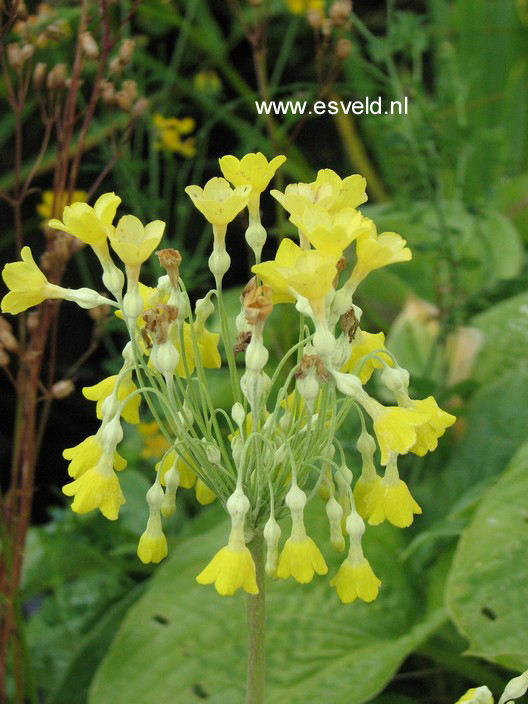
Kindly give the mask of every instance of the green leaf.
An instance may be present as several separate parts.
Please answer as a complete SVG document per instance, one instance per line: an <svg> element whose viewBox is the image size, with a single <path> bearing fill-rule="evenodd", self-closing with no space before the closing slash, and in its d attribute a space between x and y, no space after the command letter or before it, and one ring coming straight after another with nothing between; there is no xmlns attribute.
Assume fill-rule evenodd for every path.
<svg viewBox="0 0 528 704"><path fill-rule="evenodd" d="M328 578L320 578L305 586L283 581L267 583L267 640L268 704L300 704L309 701L323 701L331 694L332 704L350 704L367 700L381 690L410 652L446 621L444 610L436 610L424 616L416 606L420 601L410 576L397 559L402 546L402 533L388 525L367 532L366 552L383 584L380 597L372 604L341 605L334 590L328 587ZM195 577L225 541L229 529L224 522L201 534L181 542L152 580L148 590L127 616L94 680L89 699L90 704L111 704L130 700L137 704L156 704L169 698L175 704L187 704L205 697L213 704L240 702L244 698L246 657L245 598L240 592L233 598L220 598L213 589L197 586ZM311 505L317 512L308 531L313 535L322 534L325 519L321 504L315 500ZM329 575L334 574L342 556L329 558Z"/></svg>
<svg viewBox="0 0 528 704"><path fill-rule="evenodd" d="M458 545L446 590L446 604L458 628L470 641L469 653L514 669L524 670L528 665L528 633L525 626L528 621L528 601L526 597L526 585L528 581L528 532L527 528L528 514L526 499L528 492L528 444L524 444L515 456L500 479L486 494Z"/></svg>

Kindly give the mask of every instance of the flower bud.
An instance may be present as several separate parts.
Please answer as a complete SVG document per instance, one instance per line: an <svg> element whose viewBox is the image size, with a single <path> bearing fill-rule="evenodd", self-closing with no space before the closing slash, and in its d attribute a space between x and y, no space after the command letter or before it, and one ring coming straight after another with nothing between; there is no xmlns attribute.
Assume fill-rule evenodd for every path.
<svg viewBox="0 0 528 704"><path fill-rule="evenodd" d="M21 69L23 65L24 61L20 47L16 44L8 44L6 48L7 48L7 61L10 67L17 71Z"/></svg>
<svg viewBox="0 0 528 704"><path fill-rule="evenodd" d="M119 48L118 55L118 60L124 65L130 62L133 56L135 45L135 40L128 38L123 40Z"/></svg>
<svg viewBox="0 0 528 704"><path fill-rule="evenodd" d="M46 84L48 89L55 89L64 87L67 75L66 69L66 65L63 63L58 63L51 69L47 76Z"/></svg>
<svg viewBox="0 0 528 704"><path fill-rule="evenodd" d="M336 48L336 55L338 59L343 61L349 56L352 50L352 44L350 40L345 38L340 38L337 43Z"/></svg>
<svg viewBox="0 0 528 704"><path fill-rule="evenodd" d="M338 372L333 372L333 374L338 390L342 393L354 399L358 398L363 392L363 388L359 377L353 374L346 374Z"/></svg>
<svg viewBox="0 0 528 704"><path fill-rule="evenodd" d="M47 69L47 65L42 62L38 62L35 66L33 74L33 87L38 90L43 87L46 79Z"/></svg>
<svg viewBox="0 0 528 704"><path fill-rule="evenodd" d="M330 542L333 548L338 552L342 552L346 546L341 527L341 523L343 514L343 509L333 496L331 496L326 505L326 512L329 523L330 531Z"/></svg>
<svg viewBox="0 0 528 704"><path fill-rule="evenodd" d="M142 116L147 110L149 106L149 101L143 97L138 100L133 106L131 111L132 117L137 118Z"/></svg>
<svg viewBox="0 0 528 704"><path fill-rule="evenodd" d="M215 445L207 444L205 448L207 458L210 463L215 465L219 465L221 461L221 454L219 449Z"/></svg>
<svg viewBox="0 0 528 704"><path fill-rule="evenodd" d="M146 493L146 498L149 508L151 512L159 511L163 502L164 496L164 492L161 486L158 482L155 482Z"/></svg>
<svg viewBox="0 0 528 704"><path fill-rule="evenodd" d="M95 40L90 32L83 32L80 37L80 42L81 48L85 55L90 59L96 60L99 56L99 48Z"/></svg>
<svg viewBox="0 0 528 704"><path fill-rule="evenodd" d="M66 379L55 383L51 388L51 393L53 397L60 400L65 398L71 394L75 389L74 383L70 379Z"/></svg>
<svg viewBox="0 0 528 704"><path fill-rule="evenodd" d="M267 554L265 568L266 574L271 577L277 576L276 574L278 563L278 546L281 534L281 529L274 517L271 515L264 527L263 536L267 546Z"/></svg>
<svg viewBox="0 0 528 704"><path fill-rule="evenodd" d="M241 403L237 402L232 406L231 412L231 416L237 425L241 427L244 422L246 415L243 407Z"/></svg>
<svg viewBox="0 0 528 704"><path fill-rule="evenodd" d="M409 373L400 367L391 367L384 363L384 368L381 377L381 381L389 390L393 392L397 399L408 396L409 377Z"/></svg>
<svg viewBox="0 0 528 704"><path fill-rule="evenodd" d="M226 509L231 518L238 524L242 523L250 508L250 501L239 486L238 486L228 499L226 503Z"/></svg>

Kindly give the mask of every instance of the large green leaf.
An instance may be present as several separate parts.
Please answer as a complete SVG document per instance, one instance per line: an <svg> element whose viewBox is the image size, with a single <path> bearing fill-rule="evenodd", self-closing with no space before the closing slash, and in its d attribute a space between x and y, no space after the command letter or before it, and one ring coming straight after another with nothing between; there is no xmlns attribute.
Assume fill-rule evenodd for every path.
<svg viewBox="0 0 528 704"><path fill-rule="evenodd" d="M458 545L446 590L446 603L457 626L470 642L470 653L516 669L525 669L528 665L528 595L527 591L528 577L528 508L526 502L528 491L528 444L525 444L514 457L507 470L496 484L489 489Z"/></svg>
<svg viewBox="0 0 528 704"><path fill-rule="evenodd" d="M286 582L268 583L267 610L268 704L303 704L307 701L325 701L330 695L333 704L350 704L367 700L382 689L407 655L445 621L445 612L437 610L424 615L416 605L423 602L418 596L410 576L397 560L402 546L402 534L391 527L382 526L367 533L366 550L383 583L379 599L372 604L341 605L334 591L328 587L328 578L320 578L306 586ZM246 656L245 601L243 594L221 599L211 588L198 587L194 578L225 540L228 526L223 522L205 532L182 542L172 551L170 559L158 571L143 598L130 610L95 678L88 701L92 704L111 704L130 700L137 704L188 704L206 697L211 704L233 704L244 699ZM324 512L320 503L315 502L316 515L310 530L315 535L322 533ZM335 556L328 561L330 574L334 573L341 557Z"/></svg>

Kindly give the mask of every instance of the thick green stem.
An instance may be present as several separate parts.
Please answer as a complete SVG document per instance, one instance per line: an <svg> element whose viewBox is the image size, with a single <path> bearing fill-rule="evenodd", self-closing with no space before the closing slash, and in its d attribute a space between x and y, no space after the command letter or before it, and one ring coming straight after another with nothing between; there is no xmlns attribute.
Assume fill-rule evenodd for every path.
<svg viewBox="0 0 528 704"><path fill-rule="evenodd" d="M259 532L248 546L252 554L256 568L256 579L259 590L257 595L247 595L248 648L247 689L246 704L264 704L265 676L265 583L264 560L264 537Z"/></svg>

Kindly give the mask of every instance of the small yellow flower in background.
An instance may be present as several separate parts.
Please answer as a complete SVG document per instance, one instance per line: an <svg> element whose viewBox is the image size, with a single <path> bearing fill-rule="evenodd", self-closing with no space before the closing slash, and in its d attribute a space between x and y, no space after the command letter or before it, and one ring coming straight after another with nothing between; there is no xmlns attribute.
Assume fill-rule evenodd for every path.
<svg viewBox="0 0 528 704"><path fill-rule="evenodd" d="M97 465L103 454L103 447L98 441L96 436L93 435L88 437L76 446L64 449L63 453L63 457L69 461L68 472L71 477L75 479L79 477L91 468ZM116 452L114 454L114 469L118 471L124 470L128 462Z"/></svg>
<svg viewBox="0 0 528 704"><path fill-rule="evenodd" d="M87 513L97 507L108 520L117 520L120 506L126 502L122 493L117 476L112 468L112 457L103 454L97 464L86 471L79 477L72 482L64 486L62 490L65 495L74 497L71 507L74 512L81 514Z"/></svg>
<svg viewBox="0 0 528 704"><path fill-rule="evenodd" d="M51 190L44 190L41 195L41 202L36 207L37 214L41 216L44 222L41 224L46 227L49 219L52 217L52 210L54 198L54 192ZM56 207L58 212L63 212L64 208L71 203L85 201L88 194L82 190L74 190L69 203L68 200L68 193L63 193L61 198Z"/></svg>
<svg viewBox="0 0 528 704"><path fill-rule="evenodd" d="M38 305L47 299L63 299L64 288L49 283L46 277L34 261L30 247L24 246L21 251L22 261L14 262L6 264L2 272L2 276L5 283L10 290L3 298L1 304L1 309L3 313L17 314L33 306Z"/></svg>
<svg viewBox="0 0 528 704"><path fill-rule="evenodd" d="M415 444L417 440L417 434L416 429L428 421L430 416L408 408L392 407L386 407L376 404L373 427L377 438L381 453L381 464L386 465L389 460L391 453L406 454Z"/></svg>
<svg viewBox="0 0 528 704"><path fill-rule="evenodd" d="M487 686L483 686L469 689L455 704L494 704L493 695Z"/></svg>
<svg viewBox="0 0 528 704"><path fill-rule="evenodd" d="M165 484L165 476L172 466L175 466L179 474L179 486L188 489L193 487L196 481L196 475L193 469L193 464L189 458L183 459L172 449L165 457L164 461L156 463L156 471L159 471L161 484Z"/></svg>
<svg viewBox="0 0 528 704"><path fill-rule="evenodd" d="M348 246L361 235L368 231L368 227L363 224L365 219L359 212L351 208L345 208L334 214L330 214L322 206L309 204L303 210L301 215L293 214L290 219L315 248L322 252L337 252L341 255Z"/></svg>
<svg viewBox="0 0 528 704"><path fill-rule="evenodd" d="M202 505L207 505L213 502L217 498L215 493L199 478L197 478L195 488L195 493L197 501Z"/></svg>
<svg viewBox="0 0 528 704"><path fill-rule="evenodd" d="M100 196L92 207L83 202L76 202L64 208L63 220L53 219L48 222L49 227L63 231L75 237L96 249L105 246L107 237L121 199L113 193L107 193Z"/></svg>
<svg viewBox="0 0 528 704"><path fill-rule="evenodd" d="M366 509L369 524L378 525L386 519L394 525L400 528L408 527L413 523L413 514L421 514L422 510L412 496L405 482L399 478L398 470L395 462L389 462L384 476L380 481L373 484L370 491L365 497Z"/></svg>
<svg viewBox="0 0 528 704"><path fill-rule="evenodd" d="M303 250L290 239L284 238L280 244L274 260L264 262L252 267L252 272L258 275L265 284L270 286L275 294L291 295L292 290L310 300L321 300L330 290L334 279L337 273L336 265L341 255L335 252L320 252L316 250Z"/></svg>
<svg viewBox="0 0 528 704"><path fill-rule="evenodd" d="M362 384L367 383L375 369L379 369L383 368L383 361L391 366L393 365L393 361L388 354L384 354L385 336L383 332L375 333L368 333L358 328L352 341L350 347L351 352L346 367L350 373L355 373L357 367L362 370L357 372ZM377 356L371 356L360 368L359 366L362 359L376 351Z"/></svg>
<svg viewBox="0 0 528 704"><path fill-rule="evenodd" d="M219 159L220 167L224 177L235 187L245 186L247 185L251 186L251 193L249 201L249 206L250 212L255 212L258 208L260 195L268 186L271 180L280 166L286 161L286 157L282 155L277 156L269 162L265 156L260 152L247 154L240 160L232 155L227 155Z"/></svg>
<svg viewBox="0 0 528 704"><path fill-rule="evenodd" d="M196 90L203 93L211 95L216 95L222 91L222 82L217 72L213 69L202 69L195 74L193 78L193 84Z"/></svg>
<svg viewBox="0 0 528 704"><path fill-rule="evenodd" d="M127 215L120 218L116 228L109 232L111 246L125 264L131 267L138 267L149 258L158 245L163 235L165 223L159 220L153 221L144 226L138 218L132 215Z"/></svg>
<svg viewBox="0 0 528 704"><path fill-rule="evenodd" d="M359 598L367 603L376 600L381 582L374 573L367 559L363 557L358 564L354 564L354 562L349 555L341 565L337 573L330 581L330 586L335 586L339 597L342 603L348 604Z"/></svg>
<svg viewBox="0 0 528 704"><path fill-rule="evenodd" d="M285 0L287 8L291 13L296 14L304 14L312 10L316 10L323 14L325 7L325 0Z"/></svg>
<svg viewBox="0 0 528 704"><path fill-rule="evenodd" d="M207 182L203 189L198 186L187 186L185 190L197 208L211 224L219 226L226 226L247 206L252 188L246 184L232 189L227 180L220 177L214 177Z"/></svg>
<svg viewBox="0 0 528 704"><path fill-rule="evenodd" d="M160 114L154 114L152 118L153 123L156 130L157 137L156 148L172 152L178 153L184 157L189 158L195 155L195 137L186 136L195 130L196 125L195 120L191 117L178 118L174 117L165 118Z"/></svg>
<svg viewBox="0 0 528 704"><path fill-rule="evenodd" d="M111 375L95 385L83 388L82 392L85 398L97 402L96 409L96 414L98 419L102 419L102 407L104 400L110 396L113 392L119 375ZM134 424L139 423L139 415L140 397L138 393L136 396L132 397L123 409L122 416L127 422ZM136 385L132 379L132 371L124 376L120 383L118 390L118 398L120 402L124 401L128 395L137 389Z"/></svg>
<svg viewBox="0 0 528 704"><path fill-rule="evenodd" d="M138 430L141 436L143 444L140 453L141 459L149 459L161 457L169 447L169 443L163 434L162 434L156 421L149 422L140 422L138 426Z"/></svg>
<svg viewBox="0 0 528 704"><path fill-rule="evenodd" d="M427 452L435 450L438 444L438 438L444 434L445 430L456 422L455 416L439 408L435 399L431 396L421 400L411 400L410 408L417 411L428 415L429 419L424 423L416 428L417 441L410 449L410 451L420 456L424 456Z"/></svg>

